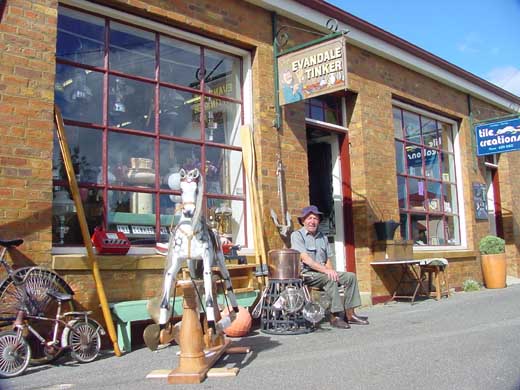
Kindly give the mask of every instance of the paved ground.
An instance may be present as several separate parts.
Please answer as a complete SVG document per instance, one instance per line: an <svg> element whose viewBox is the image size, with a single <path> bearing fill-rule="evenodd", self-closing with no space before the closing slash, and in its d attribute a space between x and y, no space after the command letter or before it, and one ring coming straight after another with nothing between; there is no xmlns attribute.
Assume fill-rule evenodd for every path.
<svg viewBox="0 0 520 390"><path fill-rule="evenodd" d="M274 336L254 330L251 336L234 342L239 345L250 345L254 351L247 355L229 355L219 361L219 366L239 366L241 371L236 378L209 378L200 385L168 385L165 379L145 379L151 370L176 368L177 364L176 345L153 353L144 347L118 358L108 352L100 359L82 366L63 358L57 365L30 368L26 375L10 380L0 380L0 389L31 389L54 390L77 389L156 389L179 388L256 390L267 388L310 389L432 389L461 390L520 389L520 285L512 285L505 289L453 294L451 298L437 302L431 299L419 302L413 306L404 302L373 306L362 311L370 317L371 325L344 330L332 329L325 325L316 332L304 335Z"/></svg>

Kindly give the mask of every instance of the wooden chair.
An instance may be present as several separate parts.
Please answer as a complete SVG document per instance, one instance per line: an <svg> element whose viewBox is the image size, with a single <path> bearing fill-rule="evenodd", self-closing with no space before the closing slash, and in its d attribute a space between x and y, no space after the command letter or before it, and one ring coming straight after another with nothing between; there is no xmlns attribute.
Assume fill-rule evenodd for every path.
<svg viewBox="0 0 520 390"><path fill-rule="evenodd" d="M438 300L443 296L449 297L450 293L449 287L448 270L448 263L447 259L436 258L432 259L424 259L420 264L420 280L427 283L426 289L429 296L434 297ZM433 283L435 286L435 291L432 291Z"/></svg>

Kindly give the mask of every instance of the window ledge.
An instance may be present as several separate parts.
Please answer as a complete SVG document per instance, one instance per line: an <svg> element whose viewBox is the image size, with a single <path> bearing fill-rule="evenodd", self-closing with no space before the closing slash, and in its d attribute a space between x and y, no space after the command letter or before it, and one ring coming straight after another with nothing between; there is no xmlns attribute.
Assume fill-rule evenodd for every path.
<svg viewBox="0 0 520 390"><path fill-rule="evenodd" d="M100 270L160 270L164 269L165 257L160 255L149 255L131 256L127 255L123 256L113 255L109 256L97 255L96 256ZM52 255L52 269L65 271L80 270L90 270L91 268L89 262L88 256L83 254L68 254L64 255Z"/></svg>

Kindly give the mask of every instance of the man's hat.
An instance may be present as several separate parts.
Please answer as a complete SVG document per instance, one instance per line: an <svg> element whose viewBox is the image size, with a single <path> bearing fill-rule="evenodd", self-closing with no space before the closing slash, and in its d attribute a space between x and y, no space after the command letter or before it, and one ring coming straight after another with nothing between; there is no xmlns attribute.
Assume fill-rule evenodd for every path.
<svg viewBox="0 0 520 390"><path fill-rule="evenodd" d="M323 215L323 213L318 210L317 206L311 205L310 206L304 207L301 212L301 213L298 217L298 221L302 226L304 221L309 214L313 214L317 216L321 219L321 215Z"/></svg>

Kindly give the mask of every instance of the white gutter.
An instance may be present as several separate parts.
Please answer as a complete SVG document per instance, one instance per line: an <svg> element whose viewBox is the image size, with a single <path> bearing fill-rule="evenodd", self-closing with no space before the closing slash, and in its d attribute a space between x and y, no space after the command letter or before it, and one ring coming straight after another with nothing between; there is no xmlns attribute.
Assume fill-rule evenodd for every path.
<svg viewBox="0 0 520 390"><path fill-rule="evenodd" d="M520 106L515 102L494 93L446 70L382 40L339 21L339 30L344 29L350 30L346 37L349 44L359 47L398 64L436 80L455 89L482 99L509 111L520 112ZM330 16L307 7L297 1L289 0L245 0L260 7L277 13L323 32L327 32L325 25Z"/></svg>

